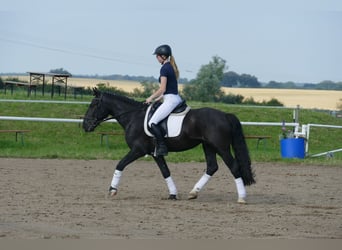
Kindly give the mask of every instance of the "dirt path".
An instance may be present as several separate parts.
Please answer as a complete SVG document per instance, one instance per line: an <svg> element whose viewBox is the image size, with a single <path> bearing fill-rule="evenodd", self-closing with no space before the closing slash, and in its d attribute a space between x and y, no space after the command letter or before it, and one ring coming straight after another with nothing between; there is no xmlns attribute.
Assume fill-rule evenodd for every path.
<svg viewBox="0 0 342 250"><path fill-rule="evenodd" d="M157 167L153 162L139 161L130 165L124 172L119 192L115 199L106 199L106 193L116 162L104 160L88 161L74 160L1 159L0 161L0 238L19 238L23 239L38 238L52 239L75 238L114 239L120 238L131 239L145 238L150 239L200 239L279 238L342 238L342 167L293 165L255 164L258 184L247 188L249 196L247 205L236 204L236 193L233 177L221 163L219 170L200 194L197 200L186 201L187 194L202 174L205 163L168 164L178 188L180 201L164 200L168 195L166 185Z"/></svg>

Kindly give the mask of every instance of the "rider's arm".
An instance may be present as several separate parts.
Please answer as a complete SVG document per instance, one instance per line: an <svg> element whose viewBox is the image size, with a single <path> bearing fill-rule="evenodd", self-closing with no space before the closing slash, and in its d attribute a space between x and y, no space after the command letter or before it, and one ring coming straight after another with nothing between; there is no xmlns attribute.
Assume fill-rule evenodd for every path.
<svg viewBox="0 0 342 250"><path fill-rule="evenodd" d="M155 91L150 97L146 99L146 103L152 103L150 102L155 101L161 99L165 91L166 91L167 77L163 76L161 76L160 79L160 85L158 89L158 90Z"/></svg>

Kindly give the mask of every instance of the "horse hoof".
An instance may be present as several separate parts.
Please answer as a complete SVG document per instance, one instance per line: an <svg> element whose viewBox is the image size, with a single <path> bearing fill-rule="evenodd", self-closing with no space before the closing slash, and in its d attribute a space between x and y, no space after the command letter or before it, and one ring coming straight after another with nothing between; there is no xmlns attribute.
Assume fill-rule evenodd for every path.
<svg viewBox="0 0 342 250"><path fill-rule="evenodd" d="M109 191L109 196L113 197L114 196L117 194L117 191L111 191L110 193Z"/></svg>
<svg viewBox="0 0 342 250"><path fill-rule="evenodd" d="M195 199L198 197L198 192L194 191L191 191L188 196L188 200Z"/></svg>
<svg viewBox="0 0 342 250"><path fill-rule="evenodd" d="M246 200L243 198L238 198L237 203L240 204L246 204Z"/></svg>
<svg viewBox="0 0 342 250"><path fill-rule="evenodd" d="M109 198L113 198L117 193L117 189L112 187L109 188L108 196Z"/></svg>
<svg viewBox="0 0 342 250"><path fill-rule="evenodd" d="M168 198L168 200L177 200L177 196L175 195L170 194Z"/></svg>

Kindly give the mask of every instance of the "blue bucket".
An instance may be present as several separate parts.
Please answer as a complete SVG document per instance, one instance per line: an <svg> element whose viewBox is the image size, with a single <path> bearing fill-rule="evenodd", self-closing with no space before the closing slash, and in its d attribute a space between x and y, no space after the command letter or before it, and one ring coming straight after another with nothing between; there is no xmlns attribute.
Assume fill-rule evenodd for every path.
<svg viewBox="0 0 342 250"><path fill-rule="evenodd" d="M303 138L290 138L286 139L283 139L280 141L281 153L282 158L297 158L304 159L305 155L305 142Z"/></svg>

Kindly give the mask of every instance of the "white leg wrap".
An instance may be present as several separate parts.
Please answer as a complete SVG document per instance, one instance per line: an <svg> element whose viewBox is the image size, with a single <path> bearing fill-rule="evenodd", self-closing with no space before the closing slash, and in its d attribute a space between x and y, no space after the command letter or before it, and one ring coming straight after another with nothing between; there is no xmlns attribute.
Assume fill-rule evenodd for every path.
<svg viewBox="0 0 342 250"><path fill-rule="evenodd" d="M247 195L246 190L242 179L241 177L236 179L235 180L236 185L238 194L239 199L240 198L244 198L242 199L246 198Z"/></svg>
<svg viewBox="0 0 342 250"><path fill-rule="evenodd" d="M169 191L169 194L173 195L177 195L177 189L173 180L171 176L170 176L164 180L166 181Z"/></svg>
<svg viewBox="0 0 342 250"><path fill-rule="evenodd" d="M113 176L111 184L111 188L112 187L117 189L119 184L122 173L122 171L116 170L115 169Z"/></svg>
<svg viewBox="0 0 342 250"><path fill-rule="evenodd" d="M194 192L199 192L207 183L211 177L211 176L205 173L203 175L195 185L191 192L191 193Z"/></svg>

